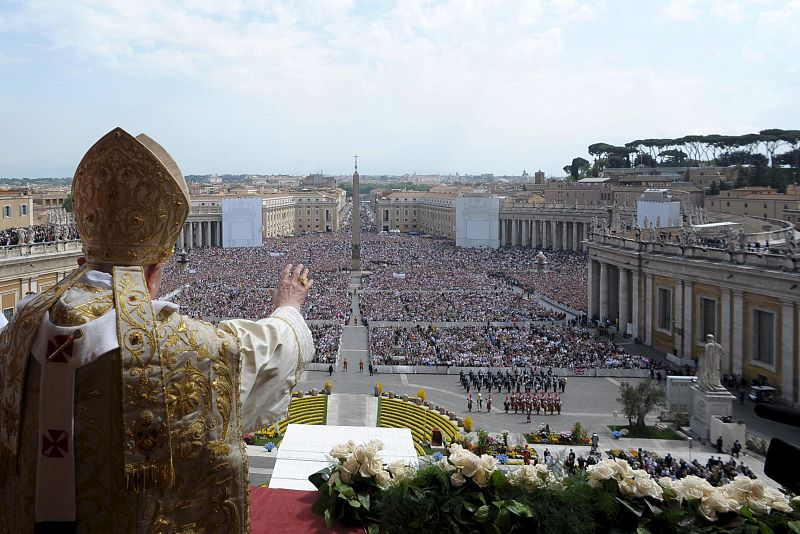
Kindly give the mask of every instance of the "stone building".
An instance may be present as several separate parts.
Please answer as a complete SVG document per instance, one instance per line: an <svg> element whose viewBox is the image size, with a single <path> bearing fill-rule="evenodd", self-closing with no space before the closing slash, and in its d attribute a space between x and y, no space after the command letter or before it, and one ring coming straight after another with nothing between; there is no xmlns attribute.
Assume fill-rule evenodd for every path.
<svg viewBox="0 0 800 534"><path fill-rule="evenodd" d="M82 255L82 244L78 241L61 241L63 242L42 243L5 247L0 247L0 307L8 319L15 313L16 305L28 292L40 292L55 284L77 267L77 258Z"/></svg>
<svg viewBox="0 0 800 534"><path fill-rule="evenodd" d="M245 191L245 195L234 195L230 193L214 195L197 195L192 197L192 206L183 231L176 242L179 249L187 249L206 246L222 246L222 203L225 198L243 198L257 196L262 199L262 234L264 238L308 232L333 232L340 228L342 212L346 202L346 192L340 189L329 190L267 191L257 194L250 190Z"/></svg>
<svg viewBox="0 0 800 534"><path fill-rule="evenodd" d="M750 382L757 381L775 387L783 400L798 404L799 348L800 265L797 256L751 253L736 247L716 249L624 237L594 234L588 243L589 265L588 311L590 317L610 322L641 341L687 362L695 361L702 352L706 334L713 334L724 350L722 373L744 375ZM784 229L771 236L776 241L786 238Z"/></svg>
<svg viewBox="0 0 800 534"><path fill-rule="evenodd" d="M787 187L787 192L783 194L769 187L747 187L731 190L721 191L719 195L705 197L705 206L709 212L724 213L746 216L750 216L777 219L789 222L796 226L800 225L800 186L791 185Z"/></svg>
<svg viewBox="0 0 800 534"><path fill-rule="evenodd" d="M0 230L11 228L24 227L28 227L33 225L33 200L26 190L0 191L0 207L2 216L0 218Z"/></svg>
<svg viewBox="0 0 800 534"><path fill-rule="evenodd" d="M456 232L455 200L457 196L456 192L447 190L440 192L406 191L377 191L373 197L373 205L376 215L376 224L378 231L420 232L455 240Z"/></svg>

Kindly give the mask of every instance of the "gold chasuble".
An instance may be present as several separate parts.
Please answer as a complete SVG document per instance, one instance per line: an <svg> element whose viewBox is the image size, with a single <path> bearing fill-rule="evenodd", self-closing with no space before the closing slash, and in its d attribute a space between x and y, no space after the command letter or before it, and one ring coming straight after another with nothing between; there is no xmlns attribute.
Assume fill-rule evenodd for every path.
<svg viewBox="0 0 800 534"><path fill-rule="evenodd" d="M238 389L239 363L239 343L235 336L209 324L177 314L174 308L166 307L146 326L147 313L137 308L151 305L140 273L115 273L115 290L105 290L83 284L75 285L50 310L51 329L76 330L109 315L136 317L137 324L123 320L116 323L119 334L128 346L107 352L75 372L74 435L52 445L49 454L61 456L60 450L75 445L75 507L78 531L90 533L113 532L166 533L177 532L245 532L247 525L247 461L243 448ZM59 364L29 358L18 457L2 486L0 533L33 532L37 494L37 458L41 454L39 425L41 372L44 366ZM114 302L136 296L124 312L113 308ZM59 488L63 480L47 480L38 481ZM156 352L146 344L157 341ZM147 361L156 357L161 363Z"/></svg>
<svg viewBox="0 0 800 534"><path fill-rule="evenodd" d="M23 303L9 324L0 330L0 534L43 532L121 533L237 533L249 531L247 457L241 435L284 417L301 363L312 359L314 350L311 334L300 313L291 306L280 307L260 321L230 320L216 326L179 314L177 305L152 299L145 272L169 257L189 210L188 188L174 161L160 146L144 135L135 138L118 128L101 138L82 159L73 182L74 205L87 263L51 288Z"/></svg>

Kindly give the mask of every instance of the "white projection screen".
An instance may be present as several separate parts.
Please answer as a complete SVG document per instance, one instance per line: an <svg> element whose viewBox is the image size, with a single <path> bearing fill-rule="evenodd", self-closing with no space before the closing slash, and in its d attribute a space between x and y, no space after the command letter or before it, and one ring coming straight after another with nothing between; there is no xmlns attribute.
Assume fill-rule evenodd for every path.
<svg viewBox="0 0 800 534"><path fill-rule="evenodd" d="M466 219L467 240L490 240L491 238L490 231L491 229L489 221L485 219Z"/></svg>
<svg viewBox="0 0 800 534"><path fill-rule="evenodd" d="M223 241L223 248L250 247L262 247L262 200L258 198L245 198L243 199L224 199L222 205Z"/></svg>

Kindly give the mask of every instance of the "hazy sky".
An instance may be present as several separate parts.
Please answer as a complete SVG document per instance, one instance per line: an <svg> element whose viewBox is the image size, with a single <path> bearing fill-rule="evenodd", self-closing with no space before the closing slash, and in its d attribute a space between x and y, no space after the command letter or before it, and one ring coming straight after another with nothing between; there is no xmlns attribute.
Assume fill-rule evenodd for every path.
<svg viewBox="0 0 800 534"><path fill-rule="evenodd" d="M340 0L160 0L0 0L0 177L70 176L84 153L101 135L118 125L135 134L146 131L172 154L185 174L228 173L349 173L354 152L359 154L363 174L456 173L517 174L538 169L560 177L562 167L594 141L620 144L640 137L676 137L691 133L741 134L766 128L800 128L800 0L376 0L358 1Z"/></svg>

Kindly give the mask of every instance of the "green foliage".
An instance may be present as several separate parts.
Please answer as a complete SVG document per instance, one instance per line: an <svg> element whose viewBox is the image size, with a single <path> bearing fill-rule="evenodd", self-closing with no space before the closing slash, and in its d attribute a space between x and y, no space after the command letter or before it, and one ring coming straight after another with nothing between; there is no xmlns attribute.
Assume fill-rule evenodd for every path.
<svg viewBox="0 0 800 534"><path fill-rule="evenodd" d="M630 438L658 439L667 440L684 440L676 431L666 427L664 430L660 430L653 426L648 426L641 428L634 426L612 425L608 425L608 428L613 431L617 430L628 429L628 432L625 437Z"/></svg>
<svg viewBox="0 0 800 534"><path fill-rule="evenodd" d="M63 209L68 212L72 212L73 210L72 193L70 192L65 199L62 205Z"/></svg>
<svg viewBox="0 0 800 534"><path fill-rule="evenodd" d="M708 523L698 514L699 500L678 502L665 488L665 501L646 498L631 499L622 494L616 481L612 479L602 480L593 487L589 485L585 474L570 476L558 487L527 490L511 484L502 470L494 471L486 486L481 488L470 482L458 487L453 485L449 474L434 464L423 464L415 474L383 489L379 488L374 482L362 480L352 486L342 483L329 466L308 478L319 490L319 498L312 508L314 512L323 515L330 528L334 519L350 526L362 526L369 532L399 534L410 532L428 534L453 532L490 533L522 532L586 534L615 532L660 533L706 533L723 531L733 534L755 533L800 534L800 514L796 511L787 515L774 510L768 515L757 515L744 506L740 512L722 513L716 523Z"/></svg>
<svg viewBox="0 0 800 534"><path fill-rule="evenodd" d="M620 397L616 400L622 404L622 410L624 414L628 419L630 426L635 426L638 428L645 428L645 416L654 408L664 401L665 397L664 389L654 384L650 381L644 380L634 387L629 382L622 382L619 387ZM632 421L636 419L635 423Z"/></svg>

